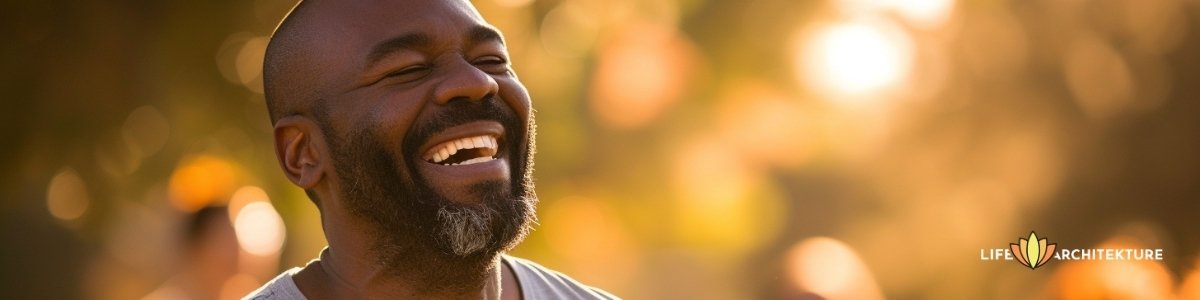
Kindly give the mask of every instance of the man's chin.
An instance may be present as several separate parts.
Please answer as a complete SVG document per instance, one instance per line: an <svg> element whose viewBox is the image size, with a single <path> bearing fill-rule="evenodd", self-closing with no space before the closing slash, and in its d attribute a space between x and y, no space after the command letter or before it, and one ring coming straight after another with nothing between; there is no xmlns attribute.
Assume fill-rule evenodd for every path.
<svg viewBox="0 0 1200 300"><path fill-rule="evenodd" d="M479 204L460 204L448 199L438 210L437 217L439 239L442 243L443 251L462 257L479 255L492 256L511 247L521 240L527 232L532 213L532 206L527 198L514 196L507 184L499 182L486 182L472 188L470 194Z"/></svg>

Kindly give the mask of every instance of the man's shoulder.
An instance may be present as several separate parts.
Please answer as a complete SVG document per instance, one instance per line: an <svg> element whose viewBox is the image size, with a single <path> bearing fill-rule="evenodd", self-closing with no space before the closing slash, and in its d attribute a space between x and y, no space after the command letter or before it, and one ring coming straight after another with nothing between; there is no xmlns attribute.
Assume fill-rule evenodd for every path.
<svg viewBox="0 0 1200 300"><path fill-rule="evenodd" d="M564 274L545 267L535 262L525 259L506 255L502 258L513 270L522 289L522 293L525 300L550 299L621 299L600 289L583 284Z"/></svg>
<svg viewBox="0 0 1200 300"><path fill-rule="evenodd" d="M301 270L301 268L294 268L285 271L261 287L242 298L244 300L306 300L305 296L301 293L299 289L296 285L293 276Z"/></svg>

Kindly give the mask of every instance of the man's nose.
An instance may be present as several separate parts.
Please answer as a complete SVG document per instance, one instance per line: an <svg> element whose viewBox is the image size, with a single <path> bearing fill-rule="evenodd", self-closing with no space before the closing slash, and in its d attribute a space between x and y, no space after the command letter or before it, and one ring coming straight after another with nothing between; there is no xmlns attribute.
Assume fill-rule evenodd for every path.
<svg viewBox="0 0 1200 300"><path fill-rule="evenodd" d="M458 60L455 64L448 69L444 79L437 87L435 91L435 99L437 104L442 105L457 100L480 101L496 94L498 90L498 85L494 78L470 63L464 60Z"/></svg>

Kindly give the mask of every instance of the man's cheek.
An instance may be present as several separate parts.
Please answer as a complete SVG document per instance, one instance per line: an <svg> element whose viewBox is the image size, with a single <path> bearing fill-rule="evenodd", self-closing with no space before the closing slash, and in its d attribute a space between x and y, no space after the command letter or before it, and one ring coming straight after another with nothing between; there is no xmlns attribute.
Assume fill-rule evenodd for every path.
<svg viewBox="0 0 1200 300"><path fill-rule="evenodd" d="M527 119L532 111L531 100L525 87L519 81L514 78L504 78L497 80L500 86L499 95L505 104L515 112L523 119Z"/></svg>
<svg viewBox="0 0 1200 300"><path fill-rule="evenodd" d="M376 123L375 127L383 129L384 138L394 141L401 141L407 134L412 125L419 121L419 117L425 114L420 110L428 108L423 105L423 100L396 97L385 100L374 108L369 109L372 112L369 118L371 122Z"/></svg>

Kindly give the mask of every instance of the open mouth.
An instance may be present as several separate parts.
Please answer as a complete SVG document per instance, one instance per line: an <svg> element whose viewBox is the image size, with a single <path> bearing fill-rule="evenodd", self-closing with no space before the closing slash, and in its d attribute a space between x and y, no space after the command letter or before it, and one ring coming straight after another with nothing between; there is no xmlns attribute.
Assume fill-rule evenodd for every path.
<svg viewBox="0 0 1200 300"><path fill-rule="evenodd" d="M412 160L416 163L415 170L434 190L447 198L460 203L479 203L484 200L475 192L481 183L489 182L508 183L512 182L512 174L509 164L510 154L506 153L510 147L504 126L497 121L484 120L465 123L441 130L427 139L418 149Z"/></svg>
<svg viewBox="0 0 1200 300"><path fill-rule="evenodd" d="M447 166L469 165L486 162L497 159L499 144L497 137L489 134L478 135L465 137L452 140L435 145L428 150L421 158L427 162Z"/></svg>

